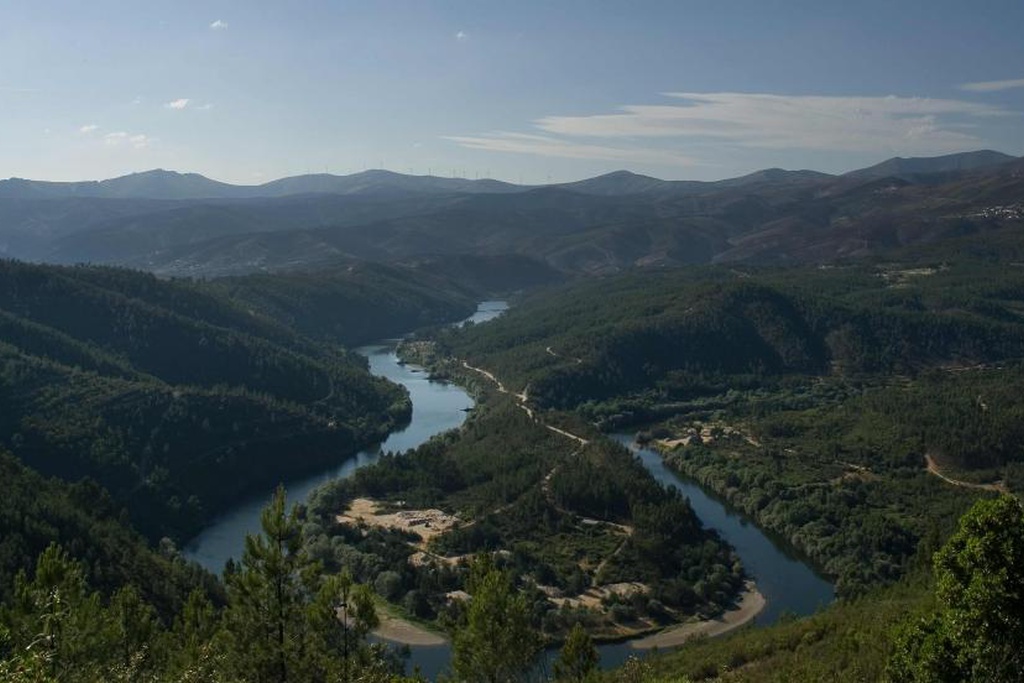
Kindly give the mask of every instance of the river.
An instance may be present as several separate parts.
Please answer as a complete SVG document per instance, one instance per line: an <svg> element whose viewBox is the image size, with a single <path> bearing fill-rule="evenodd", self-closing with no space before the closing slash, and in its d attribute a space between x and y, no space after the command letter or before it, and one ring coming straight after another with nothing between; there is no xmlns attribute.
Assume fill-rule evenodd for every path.
<svg viewBox="0 0 1024 683"><path fill-rule="evenodd" d="M653 450L636 447L632 434L616 434L611 437L631 448L659 483L678 488L706 526L716 529L729 544L733 546L768 603L755 622L764 626L774 622L784 613L799 615L810 614L834 599L833 587L779 543L772 540L747 519L704 491L696 484L682 479L665 467L659 454ZM416 447L433 436L461 425L474 401L457 385L429 380L422 368L400 363L394 351L396 339L357 349L369 359L371 373L404 385L408 389L413 406L412 420L403 430L392 433L380 448L363 451L316 475L285 484L292 502L304 501L311 491L331 478L348 476L357 469L375 462L381 451L401 452ZM270 499L269 491L265 496L246 501L218 519L186 546L184 555L219 574L228 558L241 558L245 535L260 531L260 512ZM450 646L413 647L410 665L418 665L424 675L433 681L450 660ZM601 665L606 668L619 665L631 654L639 654L627 643L600 645ZM480 304L477 311L469 320L479 323L492 319L508 308L503 301L487 301Z"/></svg>

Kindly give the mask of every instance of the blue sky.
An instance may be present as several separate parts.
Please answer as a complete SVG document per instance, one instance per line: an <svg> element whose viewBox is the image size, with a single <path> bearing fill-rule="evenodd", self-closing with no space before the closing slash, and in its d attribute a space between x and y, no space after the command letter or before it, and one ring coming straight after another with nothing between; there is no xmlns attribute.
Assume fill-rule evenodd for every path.
<svg viewBox="0 0 1024 683"><path fill-rule="evenodd" d="M582 1L327 1L89 2L10 0L0 5L0 176L57 180L97 179L160 167L246 184L309 172L351 173L369 168L531 182L575 180L622 168L670 179L718 179L773 166L841 172L895 156L926 156L983 148L1024 155L1024 3L1019 0L805 2L801 0L628 2Z"/></svg>

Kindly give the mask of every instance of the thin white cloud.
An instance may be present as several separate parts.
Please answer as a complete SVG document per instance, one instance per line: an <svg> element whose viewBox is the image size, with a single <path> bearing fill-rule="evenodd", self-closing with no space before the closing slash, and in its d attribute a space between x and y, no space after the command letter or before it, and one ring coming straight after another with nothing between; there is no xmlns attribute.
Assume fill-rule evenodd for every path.
<svg viewBox="0 0 1024 683"><path fill-rule="evenodd" d="M134 134L123 131L118 131L106 134L103 138L104 143L109 146L129 146L139 150L150 146L156 139L144 134Z"/></svg>
<svg viewBox="0 0 1024 683"><path fill-rule="evenodd" d="M209 24L209 28L213 30L223 30L228 28L228 23L222 20L218 19Z"/></svg>
<svg viewBox="0 0 1024 683"><path fill-rule="evenodd" d="M505 132L497 132L491 134L476 136L450 136L444 137L466 148L497 152L519 153L545 157L581 159L592 159L685 166L690 166L696 163L694 159L681 153L670 150L645 147L621 147L579 143L546 136Z"/></svg>
<svg viewBox="0 0 1024 683"><path fill-rule="evenodd" d="M214 105L211 103L205 103L194 108L201 111L206 111L210 110L214 108Z"/></svg>
<svg viewBox="0 0 1024 683"><path fill-rule="evenodd" d="M976 119L1009 114L1003 109L965 101L889 96L861 97L799 96L740 93L665 93L669 97L682 101L677 105L634 105L622 107L620 113L585 116L548 116L535 122L536 127L548 134L605 138L647 138L716 139L745 147L806 149L832 151L862 151L904 147L927 151L958 149L979 141L969 132Z"/></svg>
<svg viewBox="0 0 1024 683"><path fill-rule="evenodd" d="M966 83L959 86L961 90L976 92L992 92L1018 88L1024 88L1024 78L1018 79L990 81L985 81Z"/></svg>
<svg viewBox="0 0 1024 683"><path fill-rule="evenodd" d="M165 106L168 108L176 110L183 110L188 106L190 102L190 98L181 98L168 102Z"/></svg>
<svg viewBox="0 0 1024 683"><path fill-rule="evenodd" d="M79 128L79 132L83 134L88 134L94 132L98 130L99 126L94 124L87 124L89 125L84 125Z"/></svg>
<svg viewBox="0 0 1024 683"><path fill-rule="evenodd" d="M149 146L153 141L153 139L146 135L142 134L137 134L129 137L128 140L131 145L137 149L141 149Z"/></svg>
<svg viewBox="0 0 1024 683"><path fill-rule="evenodd" d="M459 30L455 35L456 40L461 41L468 39L469 35L464 30Z"/></svg>
<svg viewBox="0 0 1024 683"><path fill-rule="evenodd" d="M603 159L666 164L695 164L693 150L709 143L724 147L754 149L889 153L918 155L939 154L977 148L986 144L979 134L988 119L1020 114L1003 108L971 101L893 96L797 96L750 93L662 93L674 103L621 106L616 112L577 116L547 116L533 122L534 131L526 134L506 131L470 136L455 136L447 138L468 148L574 158Z"/></svg>

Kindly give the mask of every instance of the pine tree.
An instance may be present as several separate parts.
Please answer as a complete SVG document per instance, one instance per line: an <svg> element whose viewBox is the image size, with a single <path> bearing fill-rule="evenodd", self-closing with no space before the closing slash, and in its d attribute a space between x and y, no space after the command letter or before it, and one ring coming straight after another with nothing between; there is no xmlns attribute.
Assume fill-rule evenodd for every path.
<svg viewBox="0 0 1024 683"><path fill-rule="evenodd" d="M219 632L219 615L205 593L195 588L190 594L181 612L177 616L169 637L170 641L168 648L174 657L168 668L175 679L192 683L212 683L218 680L217 672L220 660L215 638Z"/></svg>
<svg viewBox="0 0 1024 683"><path fill-rule="evenodd" d="M590 636L578 621L571 630L564 644L554 665L555 678L559 681L570 681L574 683L581 683L597 670L599 655Z"/></svg>
<svg viewBox="0 0 1024 683"><path fill-rule="evenodd" d="M52 543L38 558L32 579L23 571L15 579L14 600L0 612L0 622L6 626L11 649L22 654L18 657L22 671L31 671L42 680L52 679L66 682L102 680L107 677L107 664L114 660L116 641L107 612L103 609L99 595L88 588L81 565L70 559L65 551Z"/></svg>
<svg viewBox="0 0 1024 683"><path fill-rule="evenodd" d="M311 630L316 637L315 647L340 659L340 670L337 677L344 683L354 680L357 671L362 675L364 669L372 666L374 658L365 645L365 639L369 632L379 624L372 593L366 586L354 584L350 574L344 573L325 578L313 602L306 608Z"/></svg>
<svg viewBox="0 0 1024 683"><path fill-rule="evenodd" d="M530 621L530 611L526 596L516 591L511 577L495 567L489 556L483 555L473 563L467 587L472 597L467 608L465 624L455 631L453 641L453 667L457 680L476 683L502 683L519 680L530 672L541 649L540 639Z"/></svg>
<svg viewBox="0 0 1024 683"><path fill-rule="evenodd" d="M155 639L160 632L160 626L154 608L145 602L135 586L129 585L117 591L111 600L108 612L113 628L119 652L114 669L116 679L129 683L140 679L145 672L153 670L155 665L152 649Z"/></svg>
<svg viewBox="0 0 1024 683"><path fill-rule="evenodd" d="M315 591L319 572L307 561L302 549L301 529L295 509L287 512L285 490L279 486L271 502L261 516L262 535L247 536L240 569L228 577L229 606L225 614L227 634L228 664L232 674L252 683L297 683L324 679L324 653L308 646L311 640L307 622L307 608Z"/></svg>

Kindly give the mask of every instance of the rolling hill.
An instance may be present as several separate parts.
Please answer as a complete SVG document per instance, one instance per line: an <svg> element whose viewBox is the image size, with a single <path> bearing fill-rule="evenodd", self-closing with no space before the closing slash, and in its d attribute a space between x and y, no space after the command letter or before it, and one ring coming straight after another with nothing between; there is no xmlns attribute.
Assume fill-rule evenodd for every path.
<svg viewBox="0 0 1024 683"><path fill-rule="evenodd" d="M926 244L970 234L1019 229L1024 211L1023 161L997 152L982 151L925 159L894 159L837 177L817 172L771 169L717 182L666 181L621 171L574 183L537 187L515 186L488 180L407 176L381 170L347 176L315 175L284 179L259 186L229 186L194 175L156 171L95 183L38 183L18 180L0 181L0 251L10 256L54 263L88 262L127 265L167 275L205 276L317 268L340 259L399 260L438 255L529 255L563 271L603 274L633 267L719 262L805 263L864 256L895 247Z"/></svg>
<svg viewBox="0 0 1024 683"><path fill-rule="evenodd" d="M128 511L135 526L151 538L184 538L221 510L250 493L337 461L383 438L388 431L408 419L409 403L401 389L369 374L362 357L339 347L466 316L475 308L473 295L441 278L406 268L360 265L317 276L269 281L253 278L204 284L162 281L143 273L111 268L39 266L3 260L0 269L0 445L36 471L74 481L87 476L100 484Z"/></svg>

